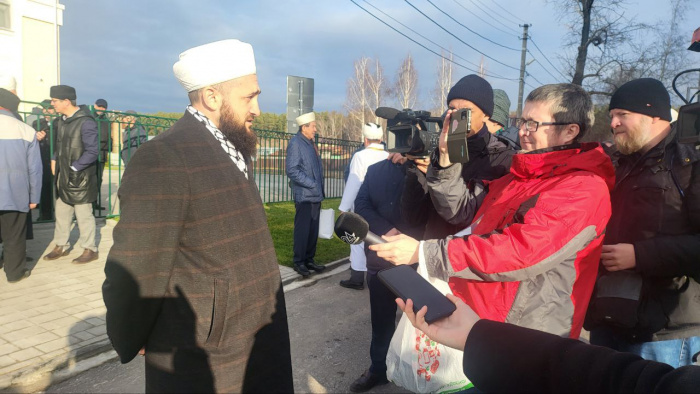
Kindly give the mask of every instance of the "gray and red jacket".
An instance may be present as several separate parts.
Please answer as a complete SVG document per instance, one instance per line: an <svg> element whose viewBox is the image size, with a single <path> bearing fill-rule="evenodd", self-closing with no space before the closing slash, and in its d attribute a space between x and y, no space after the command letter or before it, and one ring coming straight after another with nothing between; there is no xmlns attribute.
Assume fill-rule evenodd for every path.
<svg viewBox="0 0 700 394"><path fill-rule="evenodd" d="M513 158L510 173L487 184L489 191L472 224L472 234L464 237L449 237L445 240L424 241L422 249L430 276L447 279L454 294L464 300L482 318L514 324L572 338L578 338L595 281L605 227L611 214L610 191L614 185L615 173L610 159L596 142L516 154Z"/></svg>

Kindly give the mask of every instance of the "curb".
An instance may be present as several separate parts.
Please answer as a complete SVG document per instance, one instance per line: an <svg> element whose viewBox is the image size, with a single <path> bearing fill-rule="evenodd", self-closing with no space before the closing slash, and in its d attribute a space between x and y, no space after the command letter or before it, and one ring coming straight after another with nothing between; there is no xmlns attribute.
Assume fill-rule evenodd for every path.
<svg viewBox="0 0 700 394"><path fill-rule="evenodd" d="M97 366L118 358L108 338L104 340L88 345L40 364L24 368L16 371L9 376L0 376L0 393L30 393L44 390L52 385L68 379ZM299 274L283 280L282 284L284 293L300 287L306 287L315 284L318 280L323 279L344 270L349 263L349 256L326 264L326 271L317 275L313 275L307 279L303 279ZM115 226L116 221L107 220L105 225Z"/></svg>

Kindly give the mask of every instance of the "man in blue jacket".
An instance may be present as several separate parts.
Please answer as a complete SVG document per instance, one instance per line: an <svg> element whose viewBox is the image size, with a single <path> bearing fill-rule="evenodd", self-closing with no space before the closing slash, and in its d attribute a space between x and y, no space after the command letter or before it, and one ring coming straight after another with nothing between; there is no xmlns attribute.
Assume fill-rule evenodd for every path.
<svg viewBox="0 0 700 394"><path fill-rule="evenodd" d="M30 210L36 207L40 199L42 175L42 166L38 143L34 129L17 119L13 112L17 109L13 104L8 105L3 99L0 103L0 157L0 236L3 241L3 250L4 254L0 267L4 266L5 271L8 282L15 283L29 276L31 272L26 266L26 236L27 216ZM0 97L6 97L17 103L20 101L8 90L0 89Z"/></svg>
<svg viewBox="0 0 700 394"><path fill-rule="evenodd" d="M295 203L294 235L293 252L294 270L305 278L310 276L310 269L321 273L326 267L315 264L314 259L317 241L321 203L325 196L322 165L317 147L314 142L316 131L315 113L310 112L296 118L296 122L299 126L299 132L290 139L287 149L286 164L286 173L289 178Z"/></svg>

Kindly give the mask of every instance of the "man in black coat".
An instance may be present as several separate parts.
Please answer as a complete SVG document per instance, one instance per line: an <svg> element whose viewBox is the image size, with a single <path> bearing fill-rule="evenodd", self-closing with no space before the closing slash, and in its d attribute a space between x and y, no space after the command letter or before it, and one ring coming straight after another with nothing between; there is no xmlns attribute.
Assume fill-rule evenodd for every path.
<svg viewBox="0 0 700 394"><path fill-rule="evenodd" d="M406 164L396 164L389 160L382 160L368 167L366 175L354 203L355 212L361 216L368 222L370 231L379 235L397 235L403 233L413 237L420 237L424 231L422 226L415 227L408 225L402 217L400 208L401 194L405 180ZM365 245L365 252L367 259L367 282L370 294L370 303L372 330L372 339L370 347L371 366L363 375L354 381L350 387L351 392L364 392L377 385L387 383L386 374L386 357L395 328L396 306L393 293L380 282L377 276L378 272L384 269L393 267L392 264L379 257Z"/></svg>
<svg viewBox="0 0 700 394"><path fill-rule="evenodd" d="M650 77L626 82L611 97L609 109L617 152L612 156L616 169L615 187L611 193L612 215L606 229L599 276L588 312L586 326L591 332L591 343L635 354L676 367L691 364L690 357L700 349L700 153L694 145L677 141L675 124L671 124L671 106L669 93L661 82Z"/></svg>

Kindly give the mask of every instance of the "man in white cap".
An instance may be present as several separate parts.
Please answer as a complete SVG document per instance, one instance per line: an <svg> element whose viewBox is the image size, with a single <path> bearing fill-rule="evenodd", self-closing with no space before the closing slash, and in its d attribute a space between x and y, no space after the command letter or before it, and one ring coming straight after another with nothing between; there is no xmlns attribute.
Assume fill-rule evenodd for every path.
<svg viewBox="0 0 700 394"><path fill-rule="evenodd" d="M299 126L298 133L289 140L286 155L286 173L290 180L296 210L294 222L293 247L293 256L294 270L305 278L311 275L309 269L321 273L326 266L317 265L314 260L318 235L321 203L325 196L323 170L318 150L314 140L317 130L314 112L309 112L296 118L296 122Z"/></svg>
<svg viewBox="0 0 700 394"><path fill-rule="evenodd" d="M289 335L285 303L277 261L258 189L250 172L250 159L255 154L257 137L251 128L253 119L261 113L258 104L259 89L252 45L236 40L224 40L196 47L182 53L173 68L176 77L187 91L191 103L180 120L169 130L140 147L130 160L120 188L121 218L114 230L114 244L107 259L103 292L107 313L107 333L122 362L127 363L138 354L146 354L146 392L293 392Z"/></svg>
<svg viewBox="0 0 700 394"><path fill-rule="evenodd" d="M339 208L342 212L354 211L354 203L364 179L369 166L387 158L388 154L382 143L383 137L383 129L378 125L374 123L366 123L362 128L362 133L364 141L364 149L354 154L350 164L350 171ZM351 275L349 279L340 281L340 286L348 288L358 290L364 289L364 277L367 270L367 265L364 247L364 242L357 245L351 245L350 262L351 260Z"/></svg>

